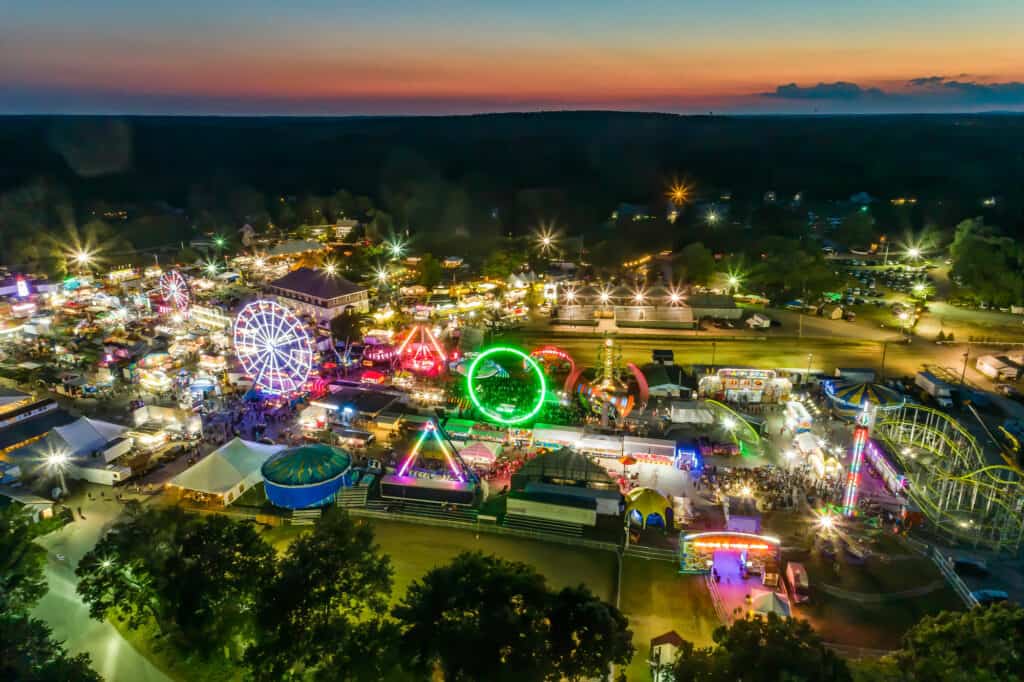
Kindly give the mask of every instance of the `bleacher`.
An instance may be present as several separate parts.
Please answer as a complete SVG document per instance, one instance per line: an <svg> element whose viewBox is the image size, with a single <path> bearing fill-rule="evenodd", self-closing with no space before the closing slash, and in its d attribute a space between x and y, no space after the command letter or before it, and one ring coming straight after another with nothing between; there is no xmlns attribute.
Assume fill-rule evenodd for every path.
<svg viewBox="0 0 1024 682"><path fill-rule="evenodd" d="M311 509L298 509L292 510L289 522L292 525L314 525L320 518L323 511L319 508Z"/></svg>
<svg viewBox="0 0 1024 682"><path fill-rule="evenodd" d="M478 513L476 509L463 507L443 507L439 504L427 502L410 500L398 501L372 500L365 503L366 508L375 511L394 513L468 523L476 523Z"/></svg>
<svg viewBox="0 0 1024 682"><path fill-rule="evenodd" d="M357 487L343 488L336 493L336 503L337 507L352 508L366 507L367 503L369 488L365 486L355 486Z"/></svg>
<svg viewBox="0 0 1024 682"><path fill-rule="evenodd" d="M515 514L505 514L503 526L512 529L530 531L538 533L564 536L569 537L581 537L583 533L583 525L574 523L549 520Z"/></svg>

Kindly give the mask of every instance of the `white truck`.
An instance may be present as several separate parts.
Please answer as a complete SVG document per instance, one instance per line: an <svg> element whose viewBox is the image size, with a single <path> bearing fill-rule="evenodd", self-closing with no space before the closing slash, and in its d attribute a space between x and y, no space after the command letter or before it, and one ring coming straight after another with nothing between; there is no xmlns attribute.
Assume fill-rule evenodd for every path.
<svg viewBox="0 0 1024 682"><path fill-rule="evenodd" d="M927 370L922 372L918 372L915 378L915 385L924 391L934 399L940 407L947 408L952 407L953 403L952 398L952 386L944 380L940 379Z"/></svg>

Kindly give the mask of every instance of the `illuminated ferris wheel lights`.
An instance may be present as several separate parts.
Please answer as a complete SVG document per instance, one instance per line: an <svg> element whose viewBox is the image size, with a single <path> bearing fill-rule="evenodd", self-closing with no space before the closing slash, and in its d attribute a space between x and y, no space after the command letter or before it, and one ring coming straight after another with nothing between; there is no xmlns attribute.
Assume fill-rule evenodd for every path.
<svg viewBox="0 0 1024 682"><path fill-rule="evenodd" d="M284 306L272 301L256 301L247 305L237 316L233 332L233 339L237 356L245 372L254 378L254 383L261 389L272 394L285 394L300 391L309 376L312 366L312 341L308 332L299 320Z"/></svg>
<svg viewBox="0 0 1024 682"><path fill-rule="evenodd" d="M158 285L161 297L164 303L178 311L183 311L187 310L191 302L191 292L187 282L180 272L173 270L164 274L159 278Z"/></svg>

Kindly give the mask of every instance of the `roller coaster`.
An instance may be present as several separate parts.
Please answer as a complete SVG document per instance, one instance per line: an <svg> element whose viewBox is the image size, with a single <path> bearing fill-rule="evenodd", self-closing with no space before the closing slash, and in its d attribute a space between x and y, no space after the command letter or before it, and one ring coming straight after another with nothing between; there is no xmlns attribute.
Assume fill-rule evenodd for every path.
<svg viewBox="0 0 1024 682"><path fill-rule="evenodd" d="M957 420L942 412L920 405L906 405L896 410L880 414L873 433L899 460L908 481L907 493L932 525L932 530L959 544L1017 555L1024 539L1024 472L1012 463L995 464L990 461L976 439Z"/></svg>

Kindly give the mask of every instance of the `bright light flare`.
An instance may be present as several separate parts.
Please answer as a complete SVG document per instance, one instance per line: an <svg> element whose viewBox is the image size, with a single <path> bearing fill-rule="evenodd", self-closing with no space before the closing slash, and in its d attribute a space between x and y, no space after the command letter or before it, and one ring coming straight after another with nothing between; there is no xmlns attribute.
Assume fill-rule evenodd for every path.
<svg viewBox="0 0 1024 682"><path fill-rule="evenodd" d="M556 231L551 226L541 226L534 236L541 253L546 254L550 253L557 247L558 235Z"/></svg>
<svg viewBox="0 0 1024 682"><path fill-rule="evenodd" d="M633 295L633 300L635 304L641 304L645 302L647 295L644 290L636 290Z"/></svg>
<svg viewBox="0 0 1024 682"><path fill-rule="evenodd" d="M690 201L692 194L692 186L685 182L675 181L670 187L666 193L666 195L675 205L680 206Z"/></svg>

